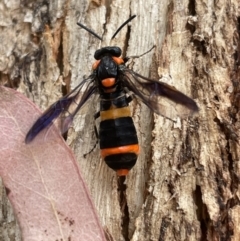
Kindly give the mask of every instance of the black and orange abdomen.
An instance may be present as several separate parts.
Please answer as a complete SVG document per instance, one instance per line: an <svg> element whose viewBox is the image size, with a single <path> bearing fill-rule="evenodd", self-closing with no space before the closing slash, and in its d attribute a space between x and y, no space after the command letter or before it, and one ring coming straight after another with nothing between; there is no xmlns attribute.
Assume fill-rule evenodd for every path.
<svg viewBox="0 0 240 241"><path fill-rule="evenodd" d="M100 106L100 116L101 120L100 124L99 133L100 144L101 154L105 161L108 166L116 171L118 175L126 175L128 172L135 164L138 156L139 150L138 140L135 127L133 122L127 100L125 94L117 98L113 99L106 100L108 99L101 100Z"/></svg>

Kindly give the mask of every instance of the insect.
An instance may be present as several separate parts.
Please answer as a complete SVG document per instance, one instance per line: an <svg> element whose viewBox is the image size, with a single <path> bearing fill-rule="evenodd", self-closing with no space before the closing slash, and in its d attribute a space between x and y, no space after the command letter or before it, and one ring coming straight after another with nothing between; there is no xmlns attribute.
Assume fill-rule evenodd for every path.
<svg viewBox="0 0 240 241"><path fill-rule="evenodd" d="M160 81L153 80L143 76L126 67L125 63L127 60L120 57L122 52L120 48L116 46L108 46L100 49L95 52L94 57L96 60L92 68L92 73L86 78L74 89L68 94L60 99L49 107L35 123L28 132L25 141L27 143L31 142L42 130L50 126L55 119L67 113L67 116L62 120L66 130L76 114L91 96L97 93L100 97L100 111L95 114L95 119L100 118L99 133L95 125L95 131L100 143L101 156L109 167L116 171L118 176L126 176L129 171L136 163L139 152L139 145L136 131L130 111L129 104L133 100L131 93L135 94L136 97L149 107L152 111L169 119L178 117L185 118L198 111L198 107L194 100L167 84ZM121 25L112 38L114 38L121 28L133 19L137 15L134 15ZM101 39L95 32L78 23L83 28L98 38ZM81 96L81 91L84 87L86 89Z"/></svg>

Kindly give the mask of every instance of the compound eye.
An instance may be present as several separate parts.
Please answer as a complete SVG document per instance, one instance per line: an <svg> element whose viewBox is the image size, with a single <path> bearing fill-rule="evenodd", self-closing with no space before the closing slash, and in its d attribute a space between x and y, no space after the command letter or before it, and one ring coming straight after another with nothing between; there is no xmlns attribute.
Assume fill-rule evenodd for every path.
<svg viewBox="0 0 240 241"><path fill-rule="evenodd" d="M115 63L119 65L124 64L124 60L122 58L116 57L112 56L114 57L112 57Z"/></svg>
<svg viewBox="0 0 240 241"><path fill-rule="evenodd" d="M99 65L100 61L101 60L98 60L94 62L92 66L92 69L95 70L96 70Z"/></svg>

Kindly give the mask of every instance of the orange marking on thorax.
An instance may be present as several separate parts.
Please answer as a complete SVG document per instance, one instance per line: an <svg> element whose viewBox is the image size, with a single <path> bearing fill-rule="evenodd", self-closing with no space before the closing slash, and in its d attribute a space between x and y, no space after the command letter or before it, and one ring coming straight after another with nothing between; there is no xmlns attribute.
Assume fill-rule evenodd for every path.
<svg viewBox="0 0 240 241"><path fill-rule="evenodd" d="M122 64L124 64L124 60L122 58L116 57L112 57L115 63L119 65Z"/></svg>
<svg viewBox="0 0 240 241"><path fill-rule="evenodd" d="M112 87L115 83L115 78L106 78L108 79L103 79L101 82L104 87Z"/></svg>
<svg viewBox="0 0 240 241"><path fill-rule="evenodd" d="M94 70L97 69L98 66L100 62L100 60L98 60L94 62L92 66L93 71Z"/></svg>

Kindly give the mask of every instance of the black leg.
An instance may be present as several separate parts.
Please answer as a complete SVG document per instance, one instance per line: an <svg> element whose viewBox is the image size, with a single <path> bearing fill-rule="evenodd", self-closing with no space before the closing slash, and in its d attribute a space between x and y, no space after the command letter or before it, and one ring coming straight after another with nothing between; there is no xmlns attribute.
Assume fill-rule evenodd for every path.
<svg viewBox="0 0 240 241"><path fill-rule="evenodd" d="M127 97L127 102L130 103L133 99L131 95Z"/></svg>
<svg viewBox="0 0 240 241"><path fill-rule="evenodd" d="M86 156L92 152L93 152L93 151L96 147L98 143L99 137L99 135L97 129L96 124L94 124L94 130L96 138L97 138L96 142L91 150L83 155L84 158L86 158ZM100 117L100 111L98 111L98 112L94 114L94 120L95 120Z"/></svg>
<svg viewBox="0 0 240 241"><path fill-rule="evenodd" d="M157 45L153 45L153 47L149 49L149 50L144 53L140 55L125 57L124 60L125 64L129 59L139 58L145 55L153 50L156 46Z"/></svg>

